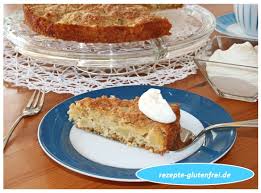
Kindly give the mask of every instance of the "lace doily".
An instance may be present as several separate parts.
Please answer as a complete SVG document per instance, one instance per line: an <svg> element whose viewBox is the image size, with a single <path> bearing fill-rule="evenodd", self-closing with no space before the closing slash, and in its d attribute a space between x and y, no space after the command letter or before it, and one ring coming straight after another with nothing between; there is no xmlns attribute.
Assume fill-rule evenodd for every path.
<svg viewBox="0 0 261 193"><path fill-rule="evenodd" d="M107 70L103 71L99 68L99 72L94 69L83 71L74 65L68 66L52 63L48 63L22 55L14 49L13 45L8 41L4 41L4 81L10 82L18 86L22 86L31 89L38 89L47 92L52 91L58 93L70 93L75 95L83 93L87 91L109 87L128 85L157 85L161 86L167 84L186 78L188 75L196 73L196 67L193 61L193 56L203 49L206 44L204 44L196 50L181 56L145 66L127 69L125 68L121 69L119 68L114 70L113 74Z"/></svg>

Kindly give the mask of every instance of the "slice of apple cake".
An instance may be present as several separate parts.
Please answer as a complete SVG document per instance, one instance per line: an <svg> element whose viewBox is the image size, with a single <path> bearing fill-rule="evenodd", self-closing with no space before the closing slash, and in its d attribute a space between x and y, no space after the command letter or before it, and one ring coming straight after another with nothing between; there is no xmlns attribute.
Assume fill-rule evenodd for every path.
<svg viewBox="0 0 261 193"><path fill-rule="evenodd" d="M144 148L153 152L162 154L171 150L177 149L180 143L180 107L176 104L170 104L171 108L176 116L175 122L167 124L154 121L150 119L139 110L138 103L138 98L131 100L122 100L112 96L110 97L103 96L96 98L85 98L70 105L68 113L69 115L69 120L73 121L77 128L78 128L95 133L105 137L111 139L133 146Z"/></svg>

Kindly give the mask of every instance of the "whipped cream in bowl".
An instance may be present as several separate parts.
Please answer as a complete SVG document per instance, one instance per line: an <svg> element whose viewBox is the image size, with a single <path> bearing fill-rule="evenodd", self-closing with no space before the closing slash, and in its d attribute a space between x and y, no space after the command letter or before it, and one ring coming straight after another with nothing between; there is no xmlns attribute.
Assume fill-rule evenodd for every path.
<svg viewBox="0 0 261 193"><path fill-rule="evenodd" d="M254 102L257 100L258 86L258 47L257 42L247 40L243 40L231 37L217 36L212 41L212 43L203 55L203 56L200 55L195 57L195 61L197 65L210 84L213 89L219 96L227 98L246 101L250 102Z"/></svg>
<svg viewBox="0 0 261 193"><path fill-rule="evenodd" d="M176 116L175 114L166 100L162 97L161 93L162 92L158 89L151 88L142 94L139 99L138 104L139 110L149 118L154 121L156 121L162 123L166 123L166 124L174 122L176 120Z"/></svg>
<svg viewBox="0 0 261 193"><path fill-rule="evenodd" d="M251 67L258 67L258 55L256 50L249 41L242 44L233 44L228 50L223 50L217 49L209 59L211 61L216 61L214 62L208 63L206 69L209 77L212 81L221 91L229 93L236 95L241 95L250 96L254 95L257 91L258 85L258 76L257 72L255 68L251 69ZM234 64L236 65L226 65L228 64ZM227 64L222 64L226 62ZM219 62L221 63L214 63ZM244 67L247 66L248 68Z"/></svg>

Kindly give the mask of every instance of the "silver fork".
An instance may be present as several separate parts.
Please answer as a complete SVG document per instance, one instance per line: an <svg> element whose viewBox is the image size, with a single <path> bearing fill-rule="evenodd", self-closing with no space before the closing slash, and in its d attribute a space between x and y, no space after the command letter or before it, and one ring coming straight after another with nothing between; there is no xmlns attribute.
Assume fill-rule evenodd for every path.
<svg viewBox="0 0 261 193"><path fill-rule="evenodd" d="M258 127L258 119L254 119L252 120L240 121L227 123L223 123L211 125L205 128L199 133L196 135L191 131L187 129L183 128L181 129L180 138L184 145L184 146L179 149L175 150L176 151L181 151L185 149L195 143L202 135L211 130L216 128L220 128L220 129L224 128L237 127L235 128L246 127Z"/></svg>
<svg viewBox="0 0 261 193"><path fill-rule="evenodd" d="M20 115L18 117L10 129L7 134L4 138L3 143L4 141L4 145L3 147L5 150L6 145L8 142L10 138L16 127L21 120L22 118L35 115L39 113L43 107L44 99L45 94L40 91L37 92L36 89L33 94L29 100L27 104Z"/></svg>

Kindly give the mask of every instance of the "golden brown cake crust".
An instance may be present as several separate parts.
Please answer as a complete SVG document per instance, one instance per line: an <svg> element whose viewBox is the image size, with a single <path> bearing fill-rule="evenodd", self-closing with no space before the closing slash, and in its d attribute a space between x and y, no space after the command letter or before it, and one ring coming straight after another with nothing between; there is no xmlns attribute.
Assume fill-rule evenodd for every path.
<svg viewBox="0 0 261 193"><path fill-rule="evenodd" d="M156 9L138 5L91 5L68 5L64 4L56 5L47 5L49 4L42 5L36 4L34 5L26 4L23 6L25 23L34 31L43 35L61 39L89 43L97 43L95 42L109 43L126 42L147 40L160 37L166 35L170 35L171 23L165 18L151 14L151 10Z"/></svg>
<svg viewBox="0 0 261 193"><path fill-rule="evenodd" d="M96 112L99 112L99 115L105 117L117 117L117 122L126 123L126 125L130 125L138 131L139 130L142 132L145 128L149 128L149 130L156 130L164 136L164 147L159 150L154 149L146 146L139 146L146 149L151 149L155 153L164 153L168 151L178 149L180 142L180 135L179 137L180 129L180 110L178 104L172 104L171 107L177 118L174 123L166 124L153 121L146 116L139 110L138 105L138 98L131 100L121 100L114 97L109 97L103 96L96 98L86 98L76 102L75 104L71 104L69 112L68 112L71 120L75 121L76 119L73 114L81 114L81 109L95 109ZM77 127L86 130L94 132L99 134L100 133L90 128L82 126L76 124ZM118 136L112 136L113 139L121 142L128 143Z"/></svg>

